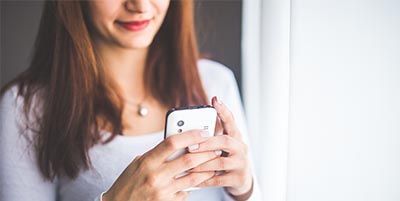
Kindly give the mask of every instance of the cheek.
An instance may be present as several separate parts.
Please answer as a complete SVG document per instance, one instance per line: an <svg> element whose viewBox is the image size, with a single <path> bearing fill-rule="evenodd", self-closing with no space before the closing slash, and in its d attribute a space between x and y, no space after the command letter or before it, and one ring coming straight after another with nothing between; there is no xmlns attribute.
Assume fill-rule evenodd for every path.
<svg viewBox="0 0 400 201"><path fill-rule="evenodd" d="M96 1L98 0L94 1L90 1L90 10L92 22L94 23L95 27L101 31L105 29L106 27L111 26L114 22L119 11L120 7L120 1L114 0L102 0Z"/></svg>
<svg viewBox="0 0 400 201"><path fill-rule="evenodd" d="M156 12L158 16L161 20L161 22L164 18L168 10L169 4L170 4L170 0L153 0L152 2Z"/></svg>
<svg viewBox="0 0 400 201"><path fill-rule="evenodd" d="M160 10L160 11L165 12L166 12L169 6L170 2L170 0L156 0L156 4L157 3Z"/></svg>
<svg viewBox="0 0 400 201"><path fill-rule="evenodd" d="M152 0L153 9L156 15L155 16L155 27L154 25L155 30L153 31L157 32L163 23L165 19L165 16L168 10L170 1L168 0Z"/></svg>

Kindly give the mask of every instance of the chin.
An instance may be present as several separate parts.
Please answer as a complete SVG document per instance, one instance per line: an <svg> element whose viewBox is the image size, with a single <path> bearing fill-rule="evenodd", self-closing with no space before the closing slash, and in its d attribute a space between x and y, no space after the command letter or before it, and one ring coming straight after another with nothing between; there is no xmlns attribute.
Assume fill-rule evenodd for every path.
<svg viewBox="0 0 400 201"><path fill-rule="evenodd" d="M142 43L140 44L136 43L134 44L130 44L123 46L126 47L128 49L144 49L149 47L150 45L150 43Z"/></svg>
<svg viewBox="0 0 400 201"><path fill-rule="evenodd" d="M137 39L122 42L121 45L126 48L133 49L139 49L148 48L152 42L152 39L148 38L140 38L142 39L137 38Z"/></svg>

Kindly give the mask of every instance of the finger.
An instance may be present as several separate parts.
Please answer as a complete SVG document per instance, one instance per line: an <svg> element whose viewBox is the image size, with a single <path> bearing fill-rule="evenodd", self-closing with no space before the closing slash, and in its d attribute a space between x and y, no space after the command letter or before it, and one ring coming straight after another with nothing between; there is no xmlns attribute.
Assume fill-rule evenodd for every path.
<svg viewBox="0 0 400 201"><path fill-rule="evenodd" d="M221 119L224 131L226 132L223 132L234 137L240 137L240 133L236 125L233 114L232 113L215 95L212 99L212 103L217 112L219 118Z"/></svg>
<svg viewBox="0 0 400 201"><path fill-rule="evenodd" d="M213 151L207 151L209 152L193 153L189 153L185 154L178 158L174 160L170 161L165 164L165 173L169 175L173 175L174 176L197 166L213 159L220 156L220 153L217 153Z"/></svg>
<svg viewBox="0 0 400 201"><path fill-rule="evenodd" d="M148 154L150 157L155 158L161 163L163 162L171 155L176 151L180 149L182 149L194 144L198 144L205 141L209 138L209 135L207 131L201 130L190 130L177 135L172 135L167 138L150 151Z"/></svg>
<svg viewBox="0 0 400 201"><path fill-rule="evenodd" d="M236 139L231 136L227 135L218 135L220 136L215 136L211 137L206 141L203 142L199 144L198 148L194 150L190 149L189 148L189 152L193 153L200 152L216 150L223 150L227 152L229 152L229 154L235 154L239 152L239 151L243 149L243 143L242 143Z"/></svg>
<svg viewBox="0 0 400 201"><path fill-rule="evenodd" d="M229 172L221 175L216 175L209 179L197 185L196 187L229 187L234 186L235 183L240 183L240 179L234 174L229 174Z"/></svg>
<svg viewBox="0 0 400 201"><path fill-rule="evenodd" d="M224 129L223 130L223 125L221 120L218 116L217 119L216 124L215 135L215 136L219 135L223 135Z"/></svg>
<svg viewBox="0 0 400 201"><path fill-rule="evenodd" d="M189 197L189 192L183 191L177 191L179 192L175 193L175 199L173 199L179 201L183 200L181 201L187 200L188 195Z"/></svg>
<svg viewBox="0 0 400 201"><path fill-rule="evenodd" d="M210 171L235 170L241 168L242 164L241 162L232 157L219 157L204 163L188 171L191 172L203 172Z"/></svg>
<svg viewBox="0 0 400 201"><path fill-rule="evenodd" d="M173 187L174 192L182 191L188 188L193 187L194 187L211 178L215 175L215 172L213 171L211 172L191 173L188 174L175 180L174 185L171 185L172 189Z"/></svg>

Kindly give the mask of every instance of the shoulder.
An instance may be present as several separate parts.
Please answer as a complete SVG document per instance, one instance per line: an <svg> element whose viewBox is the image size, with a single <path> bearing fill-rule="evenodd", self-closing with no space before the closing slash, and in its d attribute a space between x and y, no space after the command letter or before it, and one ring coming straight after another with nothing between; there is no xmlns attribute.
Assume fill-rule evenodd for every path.
<svg viewBox="0 0 400 201"><path fill-rule="evenodd" d="M232 89L238 88L235 77L232 71L226 66L222 64L215 61L204 59L198 60L198 68L201 79L205 90L207 94L209 99L213 96L219 96L223 97L227 95L226 93Z"/></svg>
<svg viewBox="0 0 400 201"><path fill-rule="evenodd" d="M19 128L27 128L28 124L32 129L33 124L40 113L41 105L39 99L39 92L35 92L28 104L29 108L25 108L25 97L24 90L20 91L20 87L16 84L11 86L2 93L0 97L0 121L3 127L2 129L10 127L15 126Z"/></svg>
<svg viewBox="0 0 400 201"><path fill-rule="evenodd" d="M19 140L22 133L21 127L22 125L22 110L21 105L22 101L18 94L18 88L15 84L7 89L1 94L0 101L0 136L2 140L0 144L3 151L7 148L8 151L14 148L12 147L7 147L9 143L10 144L16 147L21 141Z"/></svg>
<svg viewBox="0 0 400 201"><path fill-rule="evenodd" d="M18 95L18 87L17 85L13 85L3 92L0 97L0 106L2 114L4 114L4 111L12 109L14 110L16 108L17 104L19 101L17 99Z"/></svg>
<svg viewBox="0 0 400 201"><path fill-rule="evenodd" d="M232 71L226 66L218 62L206 59L200 59L198 62L198 66L200 75L202 79L217 80L228 80L234 78L234 75Z"/></svg>
<svg viewBox="0 0 400 201"><path fill-rule="evenodd" d="M14 130L10 128L19 127L20 127L23 119L23 97L19 95L19 87L16 85L12 85L1 94L0 99L0 121L2 125L2 129L6 129L7 131Z"/></svg>

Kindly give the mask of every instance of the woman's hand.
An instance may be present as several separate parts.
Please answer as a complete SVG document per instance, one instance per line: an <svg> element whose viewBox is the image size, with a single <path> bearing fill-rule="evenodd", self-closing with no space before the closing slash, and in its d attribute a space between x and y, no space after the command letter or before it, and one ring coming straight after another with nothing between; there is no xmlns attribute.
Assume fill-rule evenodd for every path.
<svg viewBox="0 0 400 201"><path fill-rule="evenodd" d="M118 178L109 190L103 195L103 201L152 200L152 201L165 200L185 200L188 194L182 190L198 185L215 175L214 171L193 173L187 175L176 179L175 176L185 171L195 167L205 162L213 159L219 156L213 151L198 153L187 153L180 157L167 162L167 158L177 150L196 144L202 143L208 139L207 134L199 130L192 130L178 135L174 135L169 137L154 148L143 155L136 157Z"/></svg>
<svg viewBox="0 0 400 201"><path fill-rule="evenodd" d="M219 118L221 122L220 129L223 133L223 135L217 135L204 142L200 143L196 150L188 150L192 153L200 153L205 152L222 150L228 154L222 155L226 157L218 157L194 168L189 172L197 173L213 171L224 171L222 175L217 175L198 185L199 187L220 186L224 186L228 192L235 196L244 194L252 189L252 178L247 151L247 145L242 141L240 132L236 125L232 114L223 103L221 103L215 96L212 100L213 105L217 111Z"/></svg>

